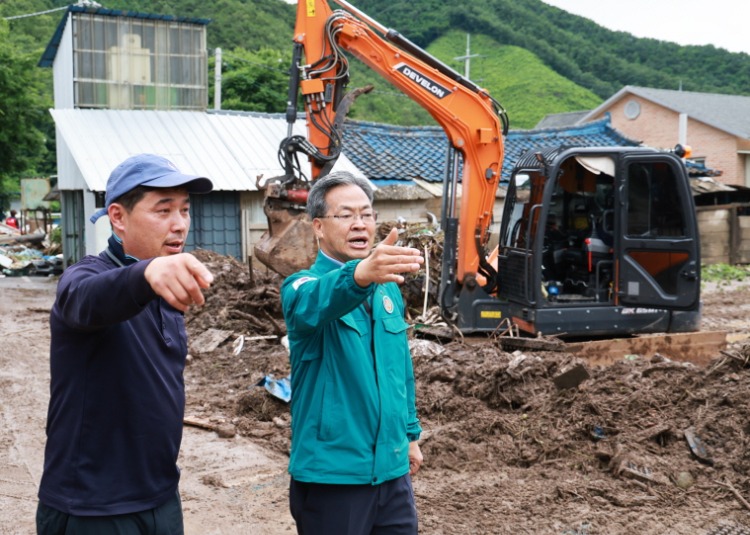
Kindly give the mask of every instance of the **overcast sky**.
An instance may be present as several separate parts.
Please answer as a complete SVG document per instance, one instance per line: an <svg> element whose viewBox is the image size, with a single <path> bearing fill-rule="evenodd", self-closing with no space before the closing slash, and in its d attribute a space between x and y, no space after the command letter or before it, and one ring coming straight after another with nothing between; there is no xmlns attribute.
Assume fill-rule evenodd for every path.
<svg viewBox="0 0 750 535"><path fill-rule="evenodd" d="M743 52L750 53L750 39L747 28L750 21L750 1L746 0L550 0L542 0L548 4L553 5L571 13L585 17L608 29L627 32L639 37L648 37L677 43L683 45L702 45L709 44L735 52Z"/></svg>

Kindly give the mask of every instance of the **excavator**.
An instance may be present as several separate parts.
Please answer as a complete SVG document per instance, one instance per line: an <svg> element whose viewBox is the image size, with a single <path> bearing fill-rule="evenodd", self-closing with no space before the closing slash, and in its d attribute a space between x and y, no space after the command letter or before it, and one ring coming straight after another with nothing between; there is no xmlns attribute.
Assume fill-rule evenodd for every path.
<svg viewBox="0 0 750 535"><path fill-rule="evenodd" d="M317 248L304 209L310 183L330 172L342 151L341 124L354 98L367 89L346 93L350 53L426 109L445 131L451 148L444 181L441 223L445 238L438 301L443 317L463 333L493 333L505 326L528 336L584 337L693 332L700 329L700 258L697 222L684 159L686 148L660 150L643 147L537 147L517 160L508 186L499 231L493 232L493 209L501 175L508 118L502 106L484 90L392 29L385 28L344 0L331 0L342 9L332 10L327 0L298 0L286 118L290 134L280 143L279 158L286 173L258 185L265 192L264 209L270 226L254 250L257 258L283 276L311 265ZM308 137L291 135L300 96L304 100ZM310 161L311 176L303 176L300 156Z"/></svg>
<svg viewBox="0 0 750 535"><path fill-rule="evenodd" d="M444 129L452 146L463 155L461 214L467 223L459 230L461 247L470 247L473 252L458 254L458 275L475 272L483 256L479 252L488 240L495 194L500 178L503 155L503 137L508 127L507 113L488 93L393 30L388 30L343 0L334 1L344 9L332 12L326 0L300 0L297 5L293 56L287 107L288 137L280 143L279 157L286 174L266 181L264 210L269 221L269 232L255 245L255 256L283 276L311 264L316 251L309 224L304 214L304 204L310 182L328 173L342 152L340 126L352 100L343 94L348 81L349 64L346 53L351 53L427 110ZM300 92L304 100L308 129L308 138L291 135L297 111L297 99ZM300 152L308 157L312 168L310 177L303 177L297 156Z"/></svg>

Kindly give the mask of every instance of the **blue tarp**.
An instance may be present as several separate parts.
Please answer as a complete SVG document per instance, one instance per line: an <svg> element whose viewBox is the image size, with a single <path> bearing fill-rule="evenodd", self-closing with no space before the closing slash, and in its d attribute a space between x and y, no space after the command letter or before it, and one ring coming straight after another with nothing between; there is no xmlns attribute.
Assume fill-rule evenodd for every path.
<svg viewBox="0 0 750 535"><path fill-rule="evenodd" d="M267 375L257 383L257 386L262 386L275 397L282 400L287 403L291 400L291 389L290 376L285 377L280 379L276 379L273 374Z"/></svg>

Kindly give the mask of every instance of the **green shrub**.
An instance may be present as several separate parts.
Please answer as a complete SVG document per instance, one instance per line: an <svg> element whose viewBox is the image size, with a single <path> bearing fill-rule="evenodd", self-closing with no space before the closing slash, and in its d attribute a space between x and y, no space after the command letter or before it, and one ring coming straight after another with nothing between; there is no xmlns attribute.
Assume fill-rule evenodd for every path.
<svg viewBox="0 0 750 535"><path fill-rule="evenodd" d="M702 267L701 277L703 282L722 282L741 281L750 278L750 266L742 265L733 265L720 263L718 264L706 265Z"/></svg>

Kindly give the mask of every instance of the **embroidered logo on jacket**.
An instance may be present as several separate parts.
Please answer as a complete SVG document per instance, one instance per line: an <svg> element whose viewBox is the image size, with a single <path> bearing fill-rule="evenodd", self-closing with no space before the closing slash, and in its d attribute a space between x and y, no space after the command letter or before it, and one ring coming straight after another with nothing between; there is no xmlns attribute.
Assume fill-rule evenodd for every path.
<svg viewBox="0 0 750 535"><path fill-rule="evenodd" d="M383 297L383 306L385 310L388 314L392 313L394 310L394 305L391 299L387 295Z"/></svg>

